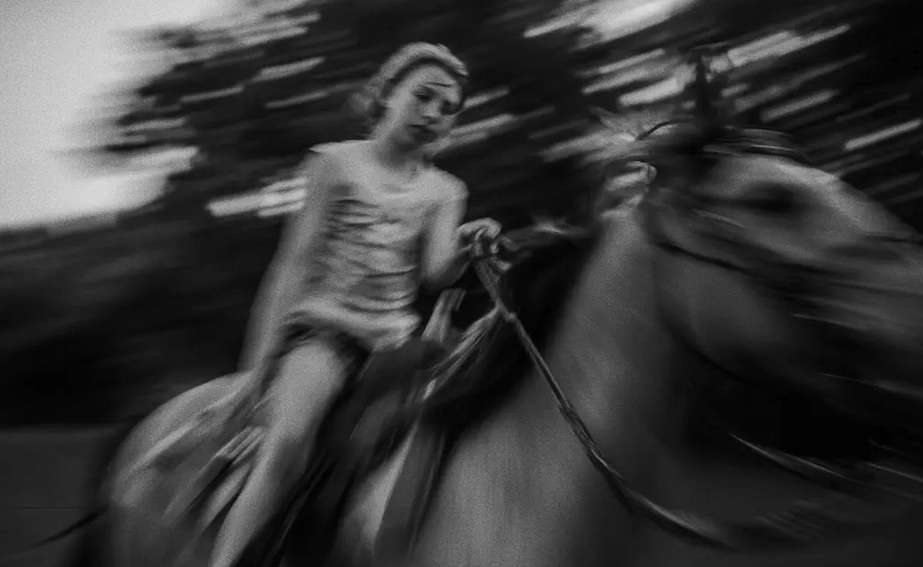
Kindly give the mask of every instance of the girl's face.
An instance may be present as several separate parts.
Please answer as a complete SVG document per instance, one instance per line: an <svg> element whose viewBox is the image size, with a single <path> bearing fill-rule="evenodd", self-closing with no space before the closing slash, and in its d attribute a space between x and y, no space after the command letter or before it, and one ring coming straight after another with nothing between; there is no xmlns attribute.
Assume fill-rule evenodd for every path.
<svg viewBox="0 0 923 567"><path fill-rule="evenodd" d="M378 136L387 138L406 148L419 148L436 145L444 139L454 125L456 117L461 109L462 94L460 85L447 71L436 65L425 65L410 72L401 82L396 85L385 102L385 112L377 128Z"/></svg>

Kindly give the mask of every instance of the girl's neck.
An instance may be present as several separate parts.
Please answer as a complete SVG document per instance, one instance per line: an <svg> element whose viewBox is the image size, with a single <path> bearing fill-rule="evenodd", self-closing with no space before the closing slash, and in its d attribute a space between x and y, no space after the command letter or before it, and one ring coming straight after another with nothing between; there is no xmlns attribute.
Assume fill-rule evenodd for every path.
<svg viewBox="0 0 923 567"><path fill-rule="evenodd" d="M399 176L410 179L415 177L422 169L425 164L423 150L409 150L402 148L388 139L373 137L371 141L372 156L384 167L394 172Z"/></svg>

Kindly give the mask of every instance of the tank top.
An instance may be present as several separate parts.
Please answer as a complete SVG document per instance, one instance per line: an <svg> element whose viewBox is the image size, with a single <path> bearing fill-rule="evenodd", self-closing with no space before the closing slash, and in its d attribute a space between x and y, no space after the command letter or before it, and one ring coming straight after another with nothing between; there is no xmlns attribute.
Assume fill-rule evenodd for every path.
<svg viewBox="0 0 923 567"><path fill-rule="evenodd" d="M464 199L467 193L460 180L434 167L426 167L409 182L400 184L388 182L381 166L368 159L368 141L355 141L317 146L312 150L333 158L337 173L331 187L316 244L312 246L302 289L302 300L297 303L293 315L302 322L325 325L350 334L372 350L399 346L411 336L419 325L419 317L413 308L419 287L423 239L430 220L438 208L448 201Z"/></svg>

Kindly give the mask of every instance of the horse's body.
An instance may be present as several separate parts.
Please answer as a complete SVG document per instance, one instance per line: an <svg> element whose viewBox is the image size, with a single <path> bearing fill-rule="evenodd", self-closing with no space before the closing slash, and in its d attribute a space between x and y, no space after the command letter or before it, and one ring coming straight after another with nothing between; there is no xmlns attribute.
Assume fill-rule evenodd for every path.
<svg viewBox="0 0 923 567"><path fill-rule="evenodd" d="M923 514L899 519L882 534L793 551L760 554L720 551L688 543L629 513L611 493L558 412L551 396L538 375L503 411L471 433L457 455L446 478L412 565L429 566L495 565L514 566L732 566L741 565L818 566L916 565L923 561ZM783 509L795 499L822 494L824 490L733 450L695 440L690 431L702 417L686 385L715 372L679 344L658 313L653 265L656 252L640 229L634 210L613 221L597 256L587 268L546 357L553 372L561 378L570 397L605 452L631 484L665 505L723 518L740 518Z"/></svg>
<svg viewBox="0 0 923 567"><path fill-rule="evenodd" d="M815 398L819 387L804 378L807 367L854 354L801 320L744 275L718 264L669 254L652 237L643 206L629 204L609 214L602 233L568 298L543 352L549 366L602 449L630 485L663 505L733 521L788 509L793 501L825 494L827 490L766 463L726 442L720 432L704 427L710 401L696 386L737 379L752 392L761 381L796 385ZM923 513L895 516L883 528L842 539L772 550L731 551L702 546L668 533L625 507L611 492L560 413L548 389L534 371L502 406L467 431L452 454L413 552L402 564L417 566L654 566L819 565L896 567L923 563ZM914 288L923 281L918 252L909 260L866 243L862 234L890 231L892 223L869 203L850 208L852 201L794 176L808 170L773 169L772 161L737 164L744 173L715 189L717 195L742 199L752 187L760 191L766 181L792 183L817 200L818 219L789 216L788 209L766 221L757 213L728 213L759 242L770 242L776 253L809 264L851 265L842 278ZM150 471L135 479L125 471L161 437L221 395L226 386L216 382L191 391L166 406L137 429L114 463L110 498L114 506L107 543L117 551L116 565L172 565L163 554L183 535L159 530L164 495L177 488ZM918 318L923 300L912 292L892 300L888 285L813 290L832 301L834 319L885 313L855 332L867 343L880 342L892 359L867 359L872 372L913 374L920 368L911 355L920 331ZM671 241L681 241L703 255L730 260L735 250L696 231L696 223L668 207L657 215ZM354 503L340 537L342 550L372 547L367 529L381 510L366 498ZM882 510L874 499L844 508L851 516L862 516L865 504L870 518ZM779 420L787 419L786 407L769 403L759 409ZM371 485L357 493L379 499L384 492ZM202 565L203 553L190 555L188 565ZM762 431L785 429L762 422ZM791 431L776 436L791 442ZM799 412L798 423L812 423ZM208 534L199 543L207 550ZM840 308L852 301L858 308Z"/></svg>

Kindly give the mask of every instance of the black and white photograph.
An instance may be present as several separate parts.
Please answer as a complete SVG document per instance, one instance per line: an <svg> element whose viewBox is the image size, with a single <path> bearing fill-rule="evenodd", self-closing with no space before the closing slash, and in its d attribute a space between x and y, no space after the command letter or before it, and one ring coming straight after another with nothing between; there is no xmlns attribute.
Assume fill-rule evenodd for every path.
<svg viewBox="0 0 923 567"><path fill-rule="evenodd" d="M0 567L914 567L923 565L923 44L917 0L2 0L0 21Z"/></svg>

